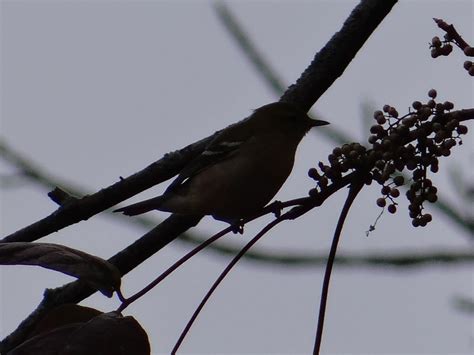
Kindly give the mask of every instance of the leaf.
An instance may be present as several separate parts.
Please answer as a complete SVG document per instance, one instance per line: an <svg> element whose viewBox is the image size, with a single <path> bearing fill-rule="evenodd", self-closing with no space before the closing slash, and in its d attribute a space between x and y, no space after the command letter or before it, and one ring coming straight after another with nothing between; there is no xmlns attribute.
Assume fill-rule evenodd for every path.
<svg viewBox="0 0 474 355"><path fill-rule="evenodd" d="M146 332L134 318L129 316L125 317L118 313L114 312L101 314L84 323L73 323L56 328L51 331L42 333L29 339L11 351L8 355L24 355L31 354L54 355L89 355L93 354L110 355L150 355L150 346Z"/></svg>
<svg viewBox="0 0 474 355"><path fill-rule="evenodd" d="M64 304L54 308L47 312L45 316L40 319L35 325L34 329L29 333L27 334L26 338L30 338L44 332L48 332L54 329L75 323L85 323L97 316L103 313L103 312L93 308L72 304Z"/></svg>
<svg viewBox="0 0 474 355"><path fill-rule="evenodd" d="M121 281L121 275L117 268L106 260L100 258L75 249L70 248L62 245L46 243L13 242L11 243L0 243L0 265L34 265L61 272L85 281L108 297L112 296L114 290L119 290Z"/></svg>
<svg viewBox="0 0 474 355"><path fill-rule="evenodd" d="M73 323L53 330L49 332L43 333L33 337L24 342L9 352L8 355L27 355L31 354L54 355L60 355L68 336L74 331L80 328L81 323Z"/></svg>

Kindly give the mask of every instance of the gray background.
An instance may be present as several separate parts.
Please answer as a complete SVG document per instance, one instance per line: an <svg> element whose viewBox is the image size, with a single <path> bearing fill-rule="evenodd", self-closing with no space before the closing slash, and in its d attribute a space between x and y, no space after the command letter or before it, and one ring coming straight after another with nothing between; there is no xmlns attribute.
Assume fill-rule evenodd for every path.
<svg viewBox="0 0 474 355"><path fill-rule="evenodd" d="M2 52L1 137L54 175L96 191L146 166L166 152L182 147L248 115L252 109L277 99L261 80L219 23L210 1L1 1L1 27ZM360 354L470 353L474 347L473 318L452 308L455 296L473 296L472 268L441 266L402 272L390 270L334 269L323 346L323 352ZM457 108L473 107L472 80L461 67L464 59L458 51L449 57L431 60L427 44L433 35L442 35L431 19L438 16L455 25L468 41L474 41L472 1L402 1L384 21L341 77L317 103L315 112L360 140L367 135L361 117L361 104L366 101L378 108L388 102L404 113L414 99L425 100L428 89L437 87L440 100L451 99ZM309 353L312 347L323 269L255 265L245 261L240 263L211 299L184 343L181 351L200 353ZM228 3L259 47L287 82L293 83L312 58L340 26L356 3L352 1L236 1ZM412 229L403 197L399 198L400 212L393 216L385 214L369 239L364 233L380 212L374 204L380 189L375 186L364 189L349 216L342 239L340 252L355 252L471 248L470 237L437 213L428 228ZM135 316L148 332L155 353L169 352L190 314L229 259L209 252L200 254L144 298L127 309L125 313ZM1 272L0 335L7 335L40 301L44 287L56 287L72 279L58 273L31 267L2 267ZM328 250L336 220L346 194L342 190L322 207L295 221L280 225L256 246L265 250L319 252ZM49 242L58 242L107 258L139 237L144 231L103 214L43 239ZM6 235L49 214L56 208L43 191L29 184L1 190L1 233ZM300 146L293 174L276 197L283 200L305 195L312 184L305 171L327 155L334 145L320 135L309 134ZM179 243L160 252L124 278L123 289L126 296L140 289L186 251ZM448 160L441 161L442 172L432 177L445 199L459 201L447 175L447 169L472 165L472 133ZM230 235L227 239L238 245L253 236L270 218L247 225L245 236ZM82 303L108 312L119 304L96 294ZM200 233L210 235L226 226L208 217L197 228ZM133 201L159 194L166 184L137 196ZM1 172L8 175L13 170L2 163Z"/></svg>

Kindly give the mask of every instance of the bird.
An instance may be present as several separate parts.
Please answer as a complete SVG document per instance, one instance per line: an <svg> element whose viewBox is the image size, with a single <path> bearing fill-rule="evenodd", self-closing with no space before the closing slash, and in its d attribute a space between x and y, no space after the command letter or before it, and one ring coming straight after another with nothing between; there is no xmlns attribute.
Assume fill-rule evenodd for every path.
<svg viewBox="0 0 474 355"><path fill-rule="evenodd" d="M248 117L219 131L205 148L202 153L186 164L162 195L115 210L129 216L138 215L153 210L157 210L187 215L210 215L219 220L234 224L257 213L270 202L280 189L292 171L297 146L308 131L313 127L326 125L330 122L310 118L305 111L293 104L285 102L274 102L258 108Z"/></svg>

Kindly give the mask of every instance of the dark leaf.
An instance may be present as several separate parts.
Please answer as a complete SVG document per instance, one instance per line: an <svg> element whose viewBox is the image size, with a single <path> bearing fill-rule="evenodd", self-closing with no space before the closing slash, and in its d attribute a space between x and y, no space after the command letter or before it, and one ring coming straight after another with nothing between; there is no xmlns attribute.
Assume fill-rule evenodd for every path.
<svg viewBox="0 0 474 355"><path fill-rule="evenodd" d="M120 273L116 267L105 260L95 256L61 245L46 243L13 242L11 243L0 243L0 264L7 265L34 265L61 272L74 277L78 278L87 282L106 296L111 297L114 290L119 290L121 278Z"/></svg>
<svg viewBox="0 0 474 355"><path fill-rule="evenodd" d="M150 355L150 347L146 333L137 321L132 316L125 317L115 312L111 312L102 314L85 323L74 323L57 328L51 331L42 333L26 341L7 354L10 355L27 355L31 354L54 355L127 355L131 354L138 355Z"/></svg>
<svg viewBox="0 0 474 355"><path fill-rule="evenodd" d="M27 337L30 338L41 333L48 332L54 329L75 323L84 323L89 321L93 318L103 313L100 311L95 309L74 304L64 304L50 310L47 314L36 323L35 327Z"/></svg>

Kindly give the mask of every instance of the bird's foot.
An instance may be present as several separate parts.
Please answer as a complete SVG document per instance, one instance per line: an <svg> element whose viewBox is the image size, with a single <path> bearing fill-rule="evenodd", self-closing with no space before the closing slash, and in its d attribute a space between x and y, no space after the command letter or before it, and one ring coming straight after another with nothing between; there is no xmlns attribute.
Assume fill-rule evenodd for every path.
<svg viewBox="0 0 474 355"><path fill-rule="evenodd" d="M275 216L275 218L279 218L281 216L281 212L283 208L283 203L280 201L276 200L269 206L272 212Z"/></svg>
<svg viewBox="0 0 474 355"><path fill-rule="evenodd" d="M244 223L242 219L240 219L233 221L231 224L231 229L234 234L243 234L244 230Z"/></svg>

